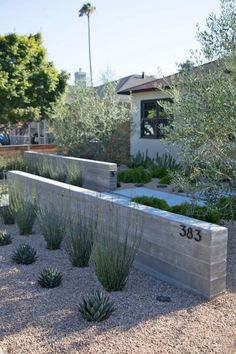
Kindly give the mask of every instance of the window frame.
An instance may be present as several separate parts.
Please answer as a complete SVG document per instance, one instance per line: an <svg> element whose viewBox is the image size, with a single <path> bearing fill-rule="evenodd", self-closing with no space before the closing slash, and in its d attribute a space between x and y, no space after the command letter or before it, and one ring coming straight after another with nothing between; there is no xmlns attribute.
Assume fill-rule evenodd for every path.
<svg viewBox="0 0 236 354"><path fill-rule="evenodd" d="M158 103L158 101L163 101L168 100L166 101L171 101L171 99L169 98L163 98L159 99L153 99L141 100L140 105L141 103L141 108L140 113L141 111L140 128L140 138L143 139L157 139L159 140L164 138L164 135L160 133L160 129L159 127L161 123L162 125L164 120L168 121L167 120L167 118L160 118L161 107ZM145 103L151 103L151 102L155 103L156 107L156 117L154 118L145 118L144 115L145 107ZM151 122L155 121L154 130L154 135L144 135L144 123L149 121Z"/></svg>

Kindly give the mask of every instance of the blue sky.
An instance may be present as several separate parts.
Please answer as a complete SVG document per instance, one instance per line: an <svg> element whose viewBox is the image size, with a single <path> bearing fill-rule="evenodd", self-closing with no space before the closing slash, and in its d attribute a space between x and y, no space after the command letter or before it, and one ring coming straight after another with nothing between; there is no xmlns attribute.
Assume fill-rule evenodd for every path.
<svg viewBox="0 0 236 354"><path fill-rule="evenodd" d="M159 67L163 74L170 74L176 71L176 63L182 62L189 58L190 49L198 47L195 39L197 22L203 27L205 23L205 19L210 12L219 13L220 0L121 0L117 1L111 0L91 0L92 5L96 6L96 10L91 18L92 56L95 83L99 82L102 72L111 71L114 77L121 77L132 74L138 74L143 71L147 74L157 75ZM63 69L73 74L80 67L85 71L89 73L87 35L87 18L78 18L78 11L85 1L63 0L0 0L0 35L15 31L16 33L23 34L42 32L44 44L47 50L49 59L53 61L58 69Z"/></svg>

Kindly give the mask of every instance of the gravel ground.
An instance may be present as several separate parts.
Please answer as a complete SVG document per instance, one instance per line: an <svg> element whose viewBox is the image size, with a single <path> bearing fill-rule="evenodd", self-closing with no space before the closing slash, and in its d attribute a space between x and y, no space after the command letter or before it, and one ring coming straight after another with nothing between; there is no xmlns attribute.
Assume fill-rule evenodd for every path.
<svg viewBox="0 0 236 354"><path fill-rule="evenodd" d="M97 324L91 324L82 319L78 312L78 305L82 297L95 288L101 288L91 267L82 269L71 267L64 250L49 251L45 249L43 239L37 229L32 236L19 236L15 226L6 227L13 237L12 245L0 247L0 353L25 354L59 354L66 353L131 354L135 353L146 354L158 353L183 354L208 353L231 354L236 353L236 331L235 320L236 298L235 294L236 284L236 237L233 238L236 228L230 225L231 233L229 244L228 271L228 288L225 294L209 302L187 291L181 290L143 274L136 270L132 271L125 288L122 292L111 293L111 298L115 301L116 312L107 320ZM14 265L11 261L11 255L16 246L24 242L28 242L38 250L38 261L31 265ZM42 289L37 284L37 278L40 271L50 265L57 266L63 273L63 281L60 287L53 289ZM171 297L171 303L163 303L156 300L156 295L166 295Z"/></svg>

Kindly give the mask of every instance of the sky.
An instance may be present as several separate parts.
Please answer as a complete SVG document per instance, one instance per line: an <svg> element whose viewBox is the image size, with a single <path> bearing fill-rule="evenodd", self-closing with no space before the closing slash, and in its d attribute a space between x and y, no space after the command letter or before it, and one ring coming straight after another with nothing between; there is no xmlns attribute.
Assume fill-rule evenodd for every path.
<svg viewBox="0 0 236 354"><path fill-rule="evenodd" d="M183 62L190 57L190 50L199 47L196 38L196 23L204 29L206 17L212 12L219 13L220 0L92 0L91 4L97 8L91 17L91 39L93 74L95 84L100 83L102 74L107 73L113 78L119 78L133 74L157 75L161 73L166 76L177 71L176 64ZM65 70L71 74L71 83L75 72L80 68L89 74L87 27L87 17L78 17L78 11L86 1L64 0L0 0L0 34L2 35L12 32L19 34L27 34L41 32L43 37L43 43L47 51L49 60L54 62L55 66L60 70Z"/></svg>

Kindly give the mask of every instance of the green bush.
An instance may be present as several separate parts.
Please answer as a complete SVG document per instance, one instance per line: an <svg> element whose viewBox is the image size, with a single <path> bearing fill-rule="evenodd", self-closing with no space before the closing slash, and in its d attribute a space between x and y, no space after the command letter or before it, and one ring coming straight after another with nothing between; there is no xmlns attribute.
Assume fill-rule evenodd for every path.
<svg viewBox="0 0 236 354"><path fill-rule="evenodd" d="M36 252L29 244L23 244L19 246L18 246L16 250L14 252L12 258L13 262L17 263L18 264L23 264L28 265L34 263L36 260L37 259Z"/></svg>
<svg viewBox="0 0 236 354"><path fill-rule="evenodd" d="M210 208L206 206L201 206L193 204L187 203L185 203L177 205L170 207L166 201L162 199L151 197L147 197L143 196L145 197L136 197L131 199L131 201L142 204L162 210L168 211L173 213L187 216L208 222L214 223L218 224L220 222L221 216L220 212L215 208Z"/></svg>
<svg viewBox="0 0 236 354"><path fill-rule="evenodd" d="M148 168L152 168L155 164L154 159L153 159L148 156L148 152L147 150L145 154L139 151L136 155L132 156L131 156L129 165L127 165L131 168L143 167L147 169Z"/></svg>
<svg viewBox="0 0 236 354"><path fill-rule="evenodd" d="M93 241L93 237L95 230L95 222L90 218L86 215L80 213L77 217L76 222L73 219L68 225L68 234L65 240L65 245L66 251L73 266L80 267L84 267L88 266L92 250Z"/></svg>
<svg viewBox="0 0 236 354"><path fill-rule="evenodd" d="M123 216L121 212L116 209L111 207L112 208L103 213L100 212L98 223L96 229L96 233L94 237L94 244L92 258L94 262L96 275L100 282L107 291L118 291L123 289L125 285L139 247L142 235L142 228L141 221L135 214L130 211L127 211L127 215ZM106 227L104 227L104 223L106 223Z"/></svg>
<svg viewBox="0 0 236 354"><path fill-rule="evenodd" d="M32 234L32 230L36 217L36 202L34 197L33 195L32 200L28 200L24 199L13 186L11 191L10 192L10 211L14 217L15 221L18 226L20 235L23 235Z"/></svg>
<svg viewBox="0 0 236 354"><path fill-rule="evenodd" d="M37 217L41 231L43 235L46 242L46 245L47 249L52 250L59 249L66 232L66 222L65 217L63 211L59 212L55 210L55 207L44 206L40 208L39 208L37 212Z"/></svg>
<svg viewBox="0 0 236 354"><path fill-rule="evenodd" d="M94 290L91 294L89 294L87 298L83 298L82 301L79 306L79 311L84 319L91 322L99 322L104 320L108 318L114 311L114 307L113 302L111 302L108 296L107 296L102 292L98 290Z"/></svg>
<svg viewBox="0 0 236 354"><path fill-rule="evenodd" d="M5 173L10 170L14 170L27 171L27 167L26 163L24 159L21 155L17 155L14 157L8 157L6 158L0 157L0 178L1 180L4 176L4 172Z"/></svg>
<svg viewBox="0 0 236 354"><path fill-rule="evenodd" d="M9 235L6 231L0 230L0 246L8 245L12 243L12 240L10 234Z"/></svg>
<svg viewBox="0 0 236 354"><path fill-rule="evenodd" d="M3 206L2 208L1 206L0 213L3 219L4 224L6 225L10 225L15 223L15 221L12 213L9 207L10 206Z"/></svg>
<svg viewBox="0 0 236 354"><path fill-rule="evenodd" d="M171 154L167 153L162 154L161 157L157 152L156 157L156 162L158 166L158 167L163 168L167 170L174 171L179 169L180 167L180 165L176 160Z"/></svg>
<svg viewBox="0 0 236 354"><path fill-rule="evenodd" d="M137 167L139 168L134 168L119 172L118 175L118 180L119 182L130 183L146 183L150 182L152 177L149 171L145 170L145 168L143 167Z"/></svg>
<svg viewBox="0 0 236 354"><path fill-rule="evenodd" d="M152 177L158 178L162 178L168 176L169 171L165 168L164 167L154 166L151 171Z"/></svg>
<svg viewBox="0 0 236 354"><path fill-rule="evenodd" d="M229 220L235 220L236 218L236 197L231 197L225 196L220 198L219 198L215 205L214 205L216 209L220 212L221 216L222 219Z"/></svg>
<svg viewBox="0 0 236 354"><path fill-rule="evenodd" d="M46 288L53 288L58 287L61 283L62 279L62 275L56 268L50 267L48 268L43 270L40 275L38 281L38 283L41 287Z"/></svg>
<svg viewBox="0 0 236 354"><path fill-rule="evenodd" d="M161 178L158 183L162 185L167 185L171 183L172 181L172 176L169 174L167 174L167 175Z"/></svg>
<svg viewBox="0 0 236 354"><path fill-rule="evenodd" d="M152 197L147 197L143 196L141 197L135 197L130 200L133 202L134 202L146 205L152 207L167 211L171 209L170 208L167 202L163 199L156 198Z"/></svg>

